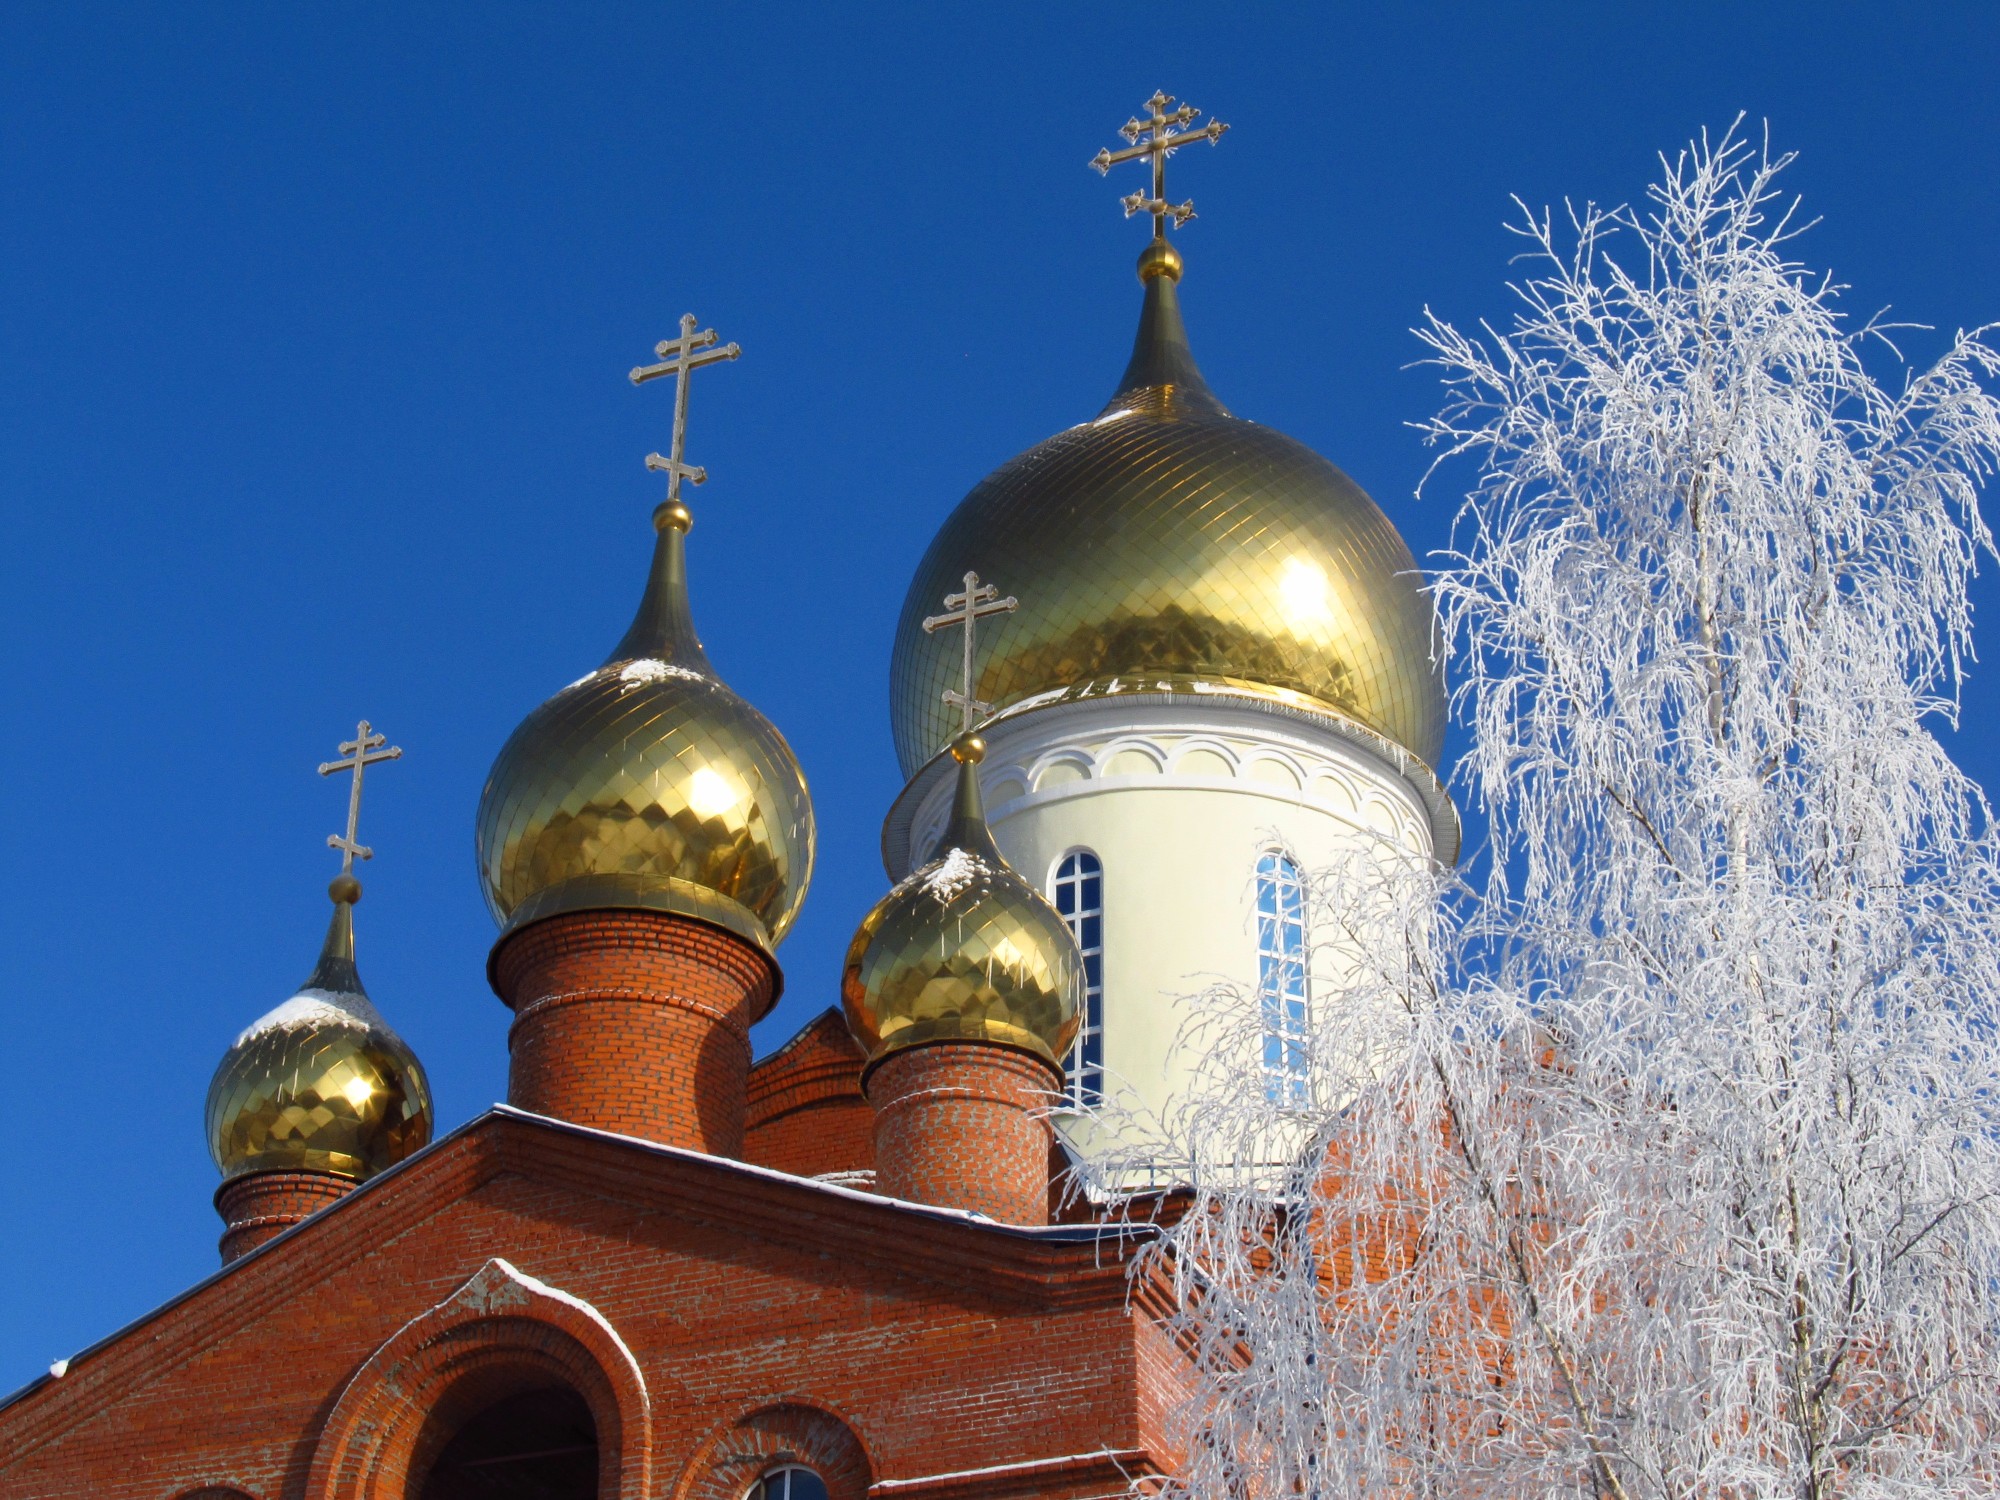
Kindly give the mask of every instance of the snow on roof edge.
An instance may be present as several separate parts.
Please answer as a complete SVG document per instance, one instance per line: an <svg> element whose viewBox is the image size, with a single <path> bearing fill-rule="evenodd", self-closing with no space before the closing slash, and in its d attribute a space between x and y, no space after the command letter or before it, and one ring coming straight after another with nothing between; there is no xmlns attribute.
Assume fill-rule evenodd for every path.
<svg viewBox="0 0 2000 1500"><path fill-rule="evenodd" d="M403 1172L492 1118L508 1118L578 1136L599 1137L658 1155L715 1166L757 1178L798 1186L847 1200L881 1206L942 1222L955 1222L1034 1242L1069 1243L1143 1238L1155 1232L1145 1224L1054 1225L1034 1226L1008 1224L968 1211L910 1202L745 1162L577 1124L496 1102L402 1161L372 1177L326 1207L65 1358L54 1361L51 1367L0 1398L0 1413L45 1386L70 1377L81 1362L100 1353L189 1300L325 1214L338 1212L378 1184ZM53 1374L55 1364L64 1367L62 1375Z"/></svg>

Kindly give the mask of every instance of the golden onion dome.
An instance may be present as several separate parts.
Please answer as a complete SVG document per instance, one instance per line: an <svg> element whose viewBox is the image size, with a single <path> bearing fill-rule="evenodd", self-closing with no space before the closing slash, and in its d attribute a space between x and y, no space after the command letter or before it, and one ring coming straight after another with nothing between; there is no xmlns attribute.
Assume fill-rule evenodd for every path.
<svg viewBox="0 0 2000 1500"><path fill-rule="evenodd" d="M976 768L985 747L975 736L963 735L951 747L959 764L953 812L928 861L895 886L865 917L848 948L842 976L842 999L849 1027L873 1062L898 1049L947 1040L987 1041L1029 1051L1060 1068L1076 1032L1083 989L1082 961L1071 931L1047 899L1006 864L985 823Z"/></svg>
<svg viewBox="0 0 2000 1500"><path fill-rule="evenodd" d="M803 903L815 857L815 819L802 770L779 730L717 678L696 636L687 600L685 550L689 513L677 503L659 508L653 569L635 621L603 666L550 698L523 721L501 750L483 791L477 821L477 856L487 901L506 932L560 912L629 908L662 910L719 925L768 952L785 936Z"/></svg>
<svg viewBox="0 0 2000 1500"><path fill-rule="evenodd" d="M1233 416L1206 387L1189 347L1177 300L1179 254L1158 241L1140 258L1145 303L1131 361L1115 394L1098 418L1054 436L999 467L968 494L939 531L912 580L897 629L891 667L892 728L903 771L910 776L946 743L955 729L940 693L958 684L959 648L921 625L969 569L1003 581L1021 598L1020 609L981 630L983 661L975 694L998 710L1119 692L1243 693L1338 715L1395 742L1433 768L1441 752L1445 713L1443 684L1430 654L1433 616L1409 549L1386 516L1354 481L1321 456L1282 433Z"/></svg>
<svg viewBox="0 0 2000 1500"><path fill-rule="evenodd" d="M271 1170L322 1172L362 1181L420 1150L432 1138L433 1110L427 1079L415 1055L386 1023L366 995L354 963L352 903L359 898L360 884L344 874L332 886L335 910L318 963L300 991L247 1028L224 1055L208 1090L206 1117L211 1154L226 1179Z"/></svg>

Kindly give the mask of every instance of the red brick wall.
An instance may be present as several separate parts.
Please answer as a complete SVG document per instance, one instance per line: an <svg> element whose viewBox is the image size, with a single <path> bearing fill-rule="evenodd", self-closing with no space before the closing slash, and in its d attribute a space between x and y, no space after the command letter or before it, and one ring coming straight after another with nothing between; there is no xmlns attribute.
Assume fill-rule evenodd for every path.
<svg viewBox="0 0 2000 1500"><path fill-rule="evenodd" d="M1022 1051L988 1043L953 1040L890 1053L872 1065L865 1084L873 1108L877 1190L886 1196L982 1213L1003 1223L1045 1224L1049 1212L1052 1129L1041 1112L1054 1103L1061 1077L1049 1064Z"/></svg>
<svg viewBox="0 0 2000 1500"><path fill-rule="evenodd" d="M328 1173L273 1171L250 1174L224 1182L215 1195L216 1208L227 1226L220 1240L222 1262L226 1265L352 1191L356 1184L349 1179Z"/></svg>
<svg viewBox="0 0 2000 1500"><path fill-rule="evenodd" d="M1005 1467L1146 1447L1134 1330L1116 1243L1051 1243L750 1174L736 1167L493 1115L379 1178L157 1316L0 1411L0 1494L11 1500L166 1500L203 1485L234 1486L257 1500L319 1500L305 1488L323 1428L355 1373L405 1325L447 1300L496 1255L602 1313L637 1363L650 1396L652 1494L682 1500L713 1500L741 1480L742 1454L832 1443L844 1427L856 1445L839 1463L838 1500L852 1500L860 1471L903 1500L969 1500L1015 1494L1055 1500L1120 1492L1123 1482L1101 1460L1005 1472ZM372 1493L397 1500L401 1481L390 1475ZM947 1476L997 1466L1004 1471L972 1482ZM804 1417L759 1419L778 1408Z"/></svg>
<svg viewBox="0 0 2000 1500"><path fill-rule="evenodd" d="M751 1056L748 1027L771 1000L776 974L769 960L746 942L710 925L648 910L566 914L548 918L504 939L491 964L495 988L517 1013L510 1034L509 1102L523 1109L585 1125L721 1155L740 1156L743 1144L746 1082Z"/></svg>
<svg viewBox="0 0 2000 1500"><path fill-rule="evenodd" d="M747 1126L742 1154L749 1161L805 1176L873 1169L873 1114L860 1085L865 1058L838 1011L830 1010L817 1017L775 1053L754 1065L749 1077Z"/></svg>

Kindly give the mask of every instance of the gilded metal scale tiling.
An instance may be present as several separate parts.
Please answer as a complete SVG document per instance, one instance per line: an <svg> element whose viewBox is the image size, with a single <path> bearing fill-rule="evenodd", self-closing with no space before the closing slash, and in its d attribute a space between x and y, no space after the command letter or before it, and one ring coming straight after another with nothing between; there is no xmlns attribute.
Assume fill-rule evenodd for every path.
<svg viewBox="0 0 2000 1500"><path fill-rule="evenodd" d="M663 911L719 925L769 953L789 930L804 900L815 854L815 822L803 772L779 730L717 678L696 635L687 598L685 540L693 519L679 497L681 480L704 484L708 471L685 462L688 389L693 370L741 355L688 314L678 336L655 346L661 362L630 371L635 386L672 375L676 385L670 453L647 455L646 467L668 475L668 495L653 513L657 538L649 581L634 623L603 665L534 709L501 749L483 791L477 821L477 855L487 901L505 933L564 912L636 908Z"/></svg>
<svg viewBox="0 0 2000 1500"><path fill-rule="evenodd" d="M816 831L804 776L783 736L766 718L716 678L694 633L685 590L685 509L675 505L660 530L651 580L633 627L603 666L542 704L523 721L498 756L481 799L477 832L479 866L490 907L507 930L565 911L638 907L667 911L720 925L767 951L783 938L802 905L812 866Z"/></svg>
<svg viewBox="0 0 2000 1500"><path fill-rule="evenodd" d="M206 1112L211 1153L226 1179L268 1170L324 1172L362 1181L421 1149L432 1137L433 1111L426 1077L414 1054L381 1017L365 994L353 961L352 903L360 888L345 873L334 884L335 911L318 965L300 992L249 1027L225 1055L210 1084Z"/></svg>
<svg viewBox="0 0 2000 1500"><path fill-rule="evenodd" d="M1077 1031L1083 987L1082 961L1072 934L1049 901L1010 868L993 843L984 818L975 768L985 748L976 736L964 735L952 745L960 767L953 815L928 860L887 894L864 919L850 945L842 975L842 996L849 1027L872 1061L903 1048L949 1040L984 1041L1027 1050L1060 1068Z"/></svg>
<svg viewBox="0 0 2000 1500"><path fill-rule="evenodd" d="M354 740L339 744L341 758L318 766L322 777L351 772L345 833L328 837L327 845L342 852L342 868L327 890L335 908L315 969L299 992L248 1027L225 1054L211 1080L205 1110L211 1154L226 1179L273 1170L320 1172L362 1181L423 1148L432 1137L433 1111L427 1080L418 1059L375 1009L364 990L354 960L353 908L363 891L352 870L355 859L371 859L374 851L358 840L363 781L367 767L399 759L403 752L361 719Z"/></svg>
<svg viewBox="0 0 2000 1500"><path fill-rule="evenodd" d="M1022 583L1023 607L989 625L975 695L1000 711L1046 695L1222 688L1330 710L1395 741L1434 767L1441 752L1446 702L1431 650L1432 613L1407 546L1375 502L1334 465L1288 436L1231 415L1207 388L1188 348L1177 299L1179 252L1157 239L1140 259L1146 301L1130 367L1101 416L1028 449L977 485L944 523L915 574L897 627L891 667L892 729L904 773L911 776L959 730L940 694L955 683L959 653L921 628L925 615L970 569Z"/></svg>

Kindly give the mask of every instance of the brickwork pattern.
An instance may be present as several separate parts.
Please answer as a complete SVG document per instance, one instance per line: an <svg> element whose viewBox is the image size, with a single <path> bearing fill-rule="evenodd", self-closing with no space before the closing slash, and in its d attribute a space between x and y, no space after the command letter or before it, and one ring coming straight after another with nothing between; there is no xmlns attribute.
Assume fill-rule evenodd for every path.
<svg viewBox="0 0 2000 1500"><path fill-rule="evenodd" d="M665 913L635 910L564 914L537 922L504 939L490 962L495 989L516 1013L510 1032L509 1102L522 1109L598 1128L719 1155L741 1156L751 1049L748 1026L771 1002L777 973L767 956L722 929Z"/></svg>
<svg viewBox="0 0 2000 1500"><path fill-rule="evenodd" d="M803 1176L864 1171L874 1168L873 1113L860 1086L865 1057L838 1010L829 1010L816 1018L776 1052L756 1064L750 1072L744 1159Z"/></svg>
<svg viewBox="0 0 2000 1500"><path fill-rule="evenodd" d="M329 1173L274 1171L251 1174L225 1181L215 1194L215 1205L226 1226L220 1240L221 1261L228 1264L306 1219L313 1213L343 1197L357 1185L349 1179Z"/></svg>
<svg viewBox="0 0 2000 1500"><path fill-rule="evenodd" d="M516 1393L559 1383L577 1392L590 1408L599 1444L599 1494L610 1500L651 1500L651 1407L641 1373L614 1333L583 1305L525 1284L503 1260L490 1262L450 1299L407 1324L373 1354L343 1390L320 1435L305 1488L306 1500L390 1500L420 1480L465 1420Z"/></svg>
<svg viewBox="0 0 2000 1500"><path fill-rule="evenodd" d="M652 1495L712 1500L702 1484L730 1454L807 1450L757 1417L779 1407L833 1414L853 1435L875 1490L925 1500L933 1477L1116 1450L1160 1450L1164 1437L1141 1422L1141 1350L1154 1336L1129 1306L1117 1235L1058 1242L1012 1234L691 1157L493 1114L374 1181L100 1349L83 1354L0 1410L0 1494L11 1500L168 1500L209 1485L260 1500L312 1500L316 1455L368 1447L364 1426L413 1431L392 1402L356 1423L342 1395L373 1356L454 1296L495 1256L601 1314L642 1372L652 1407ZM1006 1493L1065 1500L1117 1490L1116 1476L1055 1480L1055 1471L1031 1467L1002 1487L951 1479L936 1500L985 1500ZM478 1345L466 1332L402 1338L439 1352L440 1365L385 1359L412 1391L446 1392L443 1357ZM369 1463L363 1494L407 1500L392 1464ZM567 1346L549 1313L528 1306L505 1314L550 1328L551 1349ZM518 1368L522 1339L492 1369ZM461 1327L493 1322L490 1308Z"/></svg>
<svg viewBox="0 0 2000 1500"><path fill-rule="evenodd" d="M951 1040L892 1052L871 1066L864 1087L875 1112L874 1133L877 1190L886 1196L977 1212L1004 1223L1033 1225L1048 1222L1053 1132L1043 1112L1056 1102L1061 1075L1045 1061L1023 1051L982 1042Z"/></svg>
<svg viewBox="0 0 2000 1500"><path fill-rule="evenodd" d="M872 1479L866 1452L853 1430L835 1414L809 1405L782 1402L750 1413L727 1424L700 1446L694 1458L668 1493L672 1500L742 1500L760 1476L783 1464L800 1464L812 1469L826 1482L829 1500L866 1500Z"/></svg>

